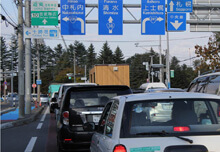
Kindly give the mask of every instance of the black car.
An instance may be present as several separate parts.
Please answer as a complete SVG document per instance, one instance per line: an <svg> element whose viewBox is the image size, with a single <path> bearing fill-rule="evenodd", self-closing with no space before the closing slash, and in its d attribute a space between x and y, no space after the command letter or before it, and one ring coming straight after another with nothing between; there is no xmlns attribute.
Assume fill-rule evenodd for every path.
<svg viewBox="0 0 220 152"><path fill-rule="evenodd" d="M131 89L127 86L121 86L95 86L75 87L69 88L65 93L59 112L57 120L57 143L59 151L89 151L90 144L91 138L94 132L90 130L96 130L98 123L105 105L109 100L111 98L115 96L128 94L132 93Z"/></svg>

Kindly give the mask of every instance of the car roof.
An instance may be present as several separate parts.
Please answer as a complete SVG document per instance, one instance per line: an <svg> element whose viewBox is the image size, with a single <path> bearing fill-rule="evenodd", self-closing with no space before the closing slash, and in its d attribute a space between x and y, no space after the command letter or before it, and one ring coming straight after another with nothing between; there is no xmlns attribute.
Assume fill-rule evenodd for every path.
<svg viewBox="0 0 220 152"><path fill-rule="evenodd" d="M126 98L126 102L141 100L146 100L169 99L219 99L220 101L220 96L208 94L202 93L185 92L164 92L160 93L144 93L128 95L123 96Z"/></svg>
<svg viewBox="0 0 220 152"><path fill-rule="evenodd" d="M89 85L96 86L98 84L92 83L64 83L66 84L62 84L62 86L72 86L85 85Z"/></svg>
<svg viewBox="0 0 220 152"><path fill-rule="evenodd" d="M212 73L201 75L196 78L198 78L206 76L219 75L220 75L220 72L215 72L213 73Z"/></svg>
<svg viewBox="0 0 220 152"><path fill-rule="evenodd" d="M165 88L153 89L149 88L149 89L145 91L145 93L154 92L184 92L186 91L180 88L171 88L167 89L169 88Z"/></svg>

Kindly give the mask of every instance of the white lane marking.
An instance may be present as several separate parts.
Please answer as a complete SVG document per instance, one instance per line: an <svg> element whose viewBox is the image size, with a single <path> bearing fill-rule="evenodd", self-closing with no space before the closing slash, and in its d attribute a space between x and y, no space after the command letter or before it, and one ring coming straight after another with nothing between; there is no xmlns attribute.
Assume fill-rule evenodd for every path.
<svg viewBox="0 0 220 152"><path fill-rule="evenodd" d="M48 106L44 113L40 121L44 121L47 113L49 112L49 108Z"/></svg>
<svg viewBox="0 0 220 152"><path fill-rule="evenodd" d="M44 123L39 123L36 129L41 129L41 128L43 124Z"/></svg>
<svg viewBox="0 0 220 152"><path fill-rule="evenodd" d="M24 152L32 152L34 146L37 139L37 137L32 137L27 146Z"/></svg>

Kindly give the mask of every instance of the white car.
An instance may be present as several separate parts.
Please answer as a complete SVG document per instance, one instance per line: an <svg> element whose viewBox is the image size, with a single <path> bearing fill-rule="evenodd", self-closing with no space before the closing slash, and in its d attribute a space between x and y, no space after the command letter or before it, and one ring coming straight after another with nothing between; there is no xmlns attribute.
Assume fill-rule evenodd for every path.
<svg viewBox="0 0 220 152"><path fill-rule="evenodd" d="M139 88L144 90L153 89L167 89L166 85L163 83L157 82L153 82L155 83L146 83L142 84Z"/></svg>
<svg viewBox="0 0 220 152"><path fill-rule="evenodd" d="M215 95L183 92L167 92L165 93L159 93L137 94L114 97L106 106L99 122L97 132L93 134L90 149L91 152L166 152L208 152L219 152L220 147L219 143L220 137L220 97ZM153 110L155 110L159 113L164 113L166 116L159 119L155 119L155 115L153 115Z"/></svg>

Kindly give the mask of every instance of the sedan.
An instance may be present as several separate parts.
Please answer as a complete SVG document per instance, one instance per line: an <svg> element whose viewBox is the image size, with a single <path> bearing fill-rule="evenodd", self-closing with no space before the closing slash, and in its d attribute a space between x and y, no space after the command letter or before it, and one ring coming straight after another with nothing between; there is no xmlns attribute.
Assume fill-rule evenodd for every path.
<svg viewBox="0 0 220 152"><path fill-rule="evenodd" d="M201 94L197 93L175 92L170 92L166 93L150 93L138 94L114 97L106 106L100 119L97 132L93 134L90 149L91 152L175 152L208 152L206 151L218 152L220 148L219 142L220 138L220 97L215 95ZM160 119L154 119L154 117L151 113L151 109L158 109L157 113L166 113L167 116Z"/></svg>

